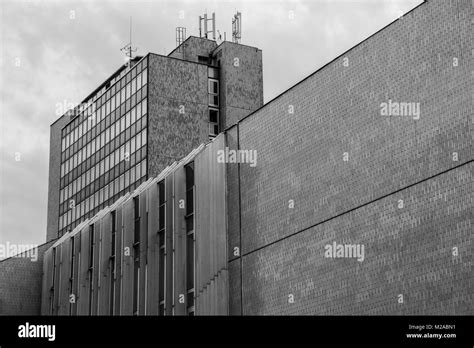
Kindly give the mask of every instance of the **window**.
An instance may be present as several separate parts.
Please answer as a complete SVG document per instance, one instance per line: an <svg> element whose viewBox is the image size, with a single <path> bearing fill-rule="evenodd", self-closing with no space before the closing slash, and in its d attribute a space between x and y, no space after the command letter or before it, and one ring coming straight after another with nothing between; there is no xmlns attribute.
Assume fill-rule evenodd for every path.
<svg viewBox="0 0 474 348"><path fill-rule="evenodd" d="M215 108L209 108L209 133L210 137L212 137L216 136L219 132L219 110Z"/></svg>
<svg viewBox="0 0 474 348"><path fill-rule="evenodd" d="M115 270L115 265L116 243L116 212L115 210L111 212L112 226L111 245L110 268L110 295L109 314L112 315L114 314L115 290L115 281L116 277Z"/></svg>
<svg viewBox="0 0 474 348"><path fill-rule="evenodd" d="M187 292L186 303L188 315L194 315L194 269L195 265L194 254L195 243L194 238L194 161L185 166L186 186L186 235L186 286Z"/></svg>
<svg viewBox="0 0 474 348"><path fill-rule="evenodd" d="M71 244L70 252L71 258L70 269L69 288L70 294L74 294L74 264L75 262L74 257L75 259L74 250L75 249L74 244L75 240L73 235L70 240L70 246ZM69 314L71 315L72 313L74 304L70 302L69 309Z"/></svg>
<svg viewBox="0 0 474 348"><path fill-rule="evenodd" d="M144 69L142 72L142 86L144 86L147 82L147 69Z"/></svg>
<svg viewBox="0 0 474 348"><path fill-rule="evenodd" d="M136 105L137 115L136 113L136 118L137 120L141 118L142 114L142 105L143 104L139 103Z"/></svg>
<svg viewBox="0 0 474 348"><path fill-rule="evenodd" d="M208 83L209 103L210 107L211 106L219 107L219 84L218 80L210 78L209 77Z"/></svg>
<svg viewBox="0 0 474 348"><path fill-rule="evenodd" d="M133 297L133 314L138 316L139 312L139 297L140 265L140 224L139 201L139 196L133 197L135 217L134 226L134 242L133 246L134 254L134 274Z"/></svg>
<svg viewBox="0 0 474 348"><path fill-rule="evenodd" d="M208 77L211 78L218 79L219 73L219 72L218 68L210 67L208 67Z"/></svg>
<svg viewBox="0 0 474 348"><path fill-rule="evenodd" d="M165 185L163 180L158 183L159 201L159 229L158 233L159 243L159 268L158 272L159 282L159 315L164 315L165 309L165 305L164 296L165 288L164 284L165 280L165 241L165 206L166 202L165 191Z"/></svg>
<svg viewBox="0 0 474 348"><path fill-rule="evenodd" d="M133 109L132 107L131 114L131 120L130 122L131 124L135 123L137 114L136 115L137 109L136 105Z"/></svg>
<svg viewBox="0 0 474 348"><path fill-rule="evenodd" d="M198 61L199 63L208 64L209 62L209 58L208 56L204 56L198 55Z"/></svg>
<svg viewBox="0 0 474 348"><path fill-rule="evenodd" d="M137 89L140 89L142 86L142 74L140 74L142 73L138 74L137 79Z"/></svg>
<svg viewBox="0 0 474 348"><path fill-rule="evenodd" d="M130 122L131 114L129 111L126 115L125 120L125 128L128 128L130 126Z"/></svg>
<svg viewBox="0 0 474 348"><path fill-rule="evenodd" d="M147 162L145 158L141 163L141 175L144 176L146 175L146 170Z"/></svg>
<svg viewBox="0 0 474 348"><path fill-rule="evenodd" d="M218 85L218 80L211 79L210 78L208 82L209 84L209 94L218 94L219 90Z"/></svg>
<svg viewBox="0 0 474 348"><path fill-rule="evenodd" d="M93 314L92 313L92 308L93 290L93 273L94 251L94 224L90 225L89 236L89 253L90 251L89 260L89 267L88 271L89 283L89 315Z"/></svg>
<svg viewBox="0 0 474 348"><path fill-rule="evenodd" d="M147 112L147 99L143 99L145 100L142 100L141 105L141 116L145 115Z"/></svg>

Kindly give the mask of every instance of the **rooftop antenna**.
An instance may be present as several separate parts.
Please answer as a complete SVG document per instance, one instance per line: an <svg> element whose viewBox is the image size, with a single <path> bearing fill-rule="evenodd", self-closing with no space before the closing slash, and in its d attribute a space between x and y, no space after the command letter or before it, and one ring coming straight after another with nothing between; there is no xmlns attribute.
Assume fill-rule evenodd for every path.
<svg viewBox="0 0 474 348"><path fill-rule="evenodd" d="M127 63L128 66L131 67L131 61L133 58L133 53L137 51L137 48L132 46L132 18L130 15L130 23L129 36L130 40L129 43L122 48L120 50L125 53L125 59Z"/></svg>
<svg viewBox="0 0 474 348"><path fill-rule="evenodd" d="M240 43L242 32L242 21L241 12L237 12L234 16L232 20L232 42L236 43Z"/></svg>
<svg viewBox="0 0 474 348"><path fill-rule="evenodd" d="M183 51L181 45L186 39L186 28L184 27L176 27L176 43L177 51L179 52Z"/></svg>
<svg viewBox="0 0 474 348"><path fill-rule="evenodd" d="M202 17L200 15L199 18L199 33L200 37L210 38L209 37L209 33L212 33L212 40L216 40L215 18L215 13L213 11L212 16L209 20L206 12ZM208 28L208 21L211 21L211 28L209 31Z"/></svg>

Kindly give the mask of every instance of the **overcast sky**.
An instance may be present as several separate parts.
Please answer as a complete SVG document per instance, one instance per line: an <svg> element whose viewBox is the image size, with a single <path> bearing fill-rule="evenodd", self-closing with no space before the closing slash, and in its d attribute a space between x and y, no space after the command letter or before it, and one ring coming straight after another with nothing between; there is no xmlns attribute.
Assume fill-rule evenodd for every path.
<svg viewBox="0 0 474 348"><path fill-rule="evenodd" d="M242 13L242 43L260 48L263 52L264 98L266 102L419 4L423 0L382 0L232 1L120 1L16 1L0 0L1 25L0 125L1 129L0 148L0 243L39 244L45 242L48 178L49 126L59 117L55 113L58 103L78 103L125 62L120 50L129 40L129 16L133 18L133 45L139 48L138 54L143 55L149 52L168 54L175 46L175 27L187 27L187 35L198 36L198 15L216 12L216 27L231 40L231 19L236 10Z"/></svg>

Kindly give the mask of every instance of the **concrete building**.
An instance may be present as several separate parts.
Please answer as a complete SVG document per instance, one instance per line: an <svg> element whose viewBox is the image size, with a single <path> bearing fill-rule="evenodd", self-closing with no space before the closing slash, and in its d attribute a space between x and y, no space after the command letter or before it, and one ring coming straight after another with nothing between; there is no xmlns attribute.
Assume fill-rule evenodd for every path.
<svg viewBox="0 0 474 348"><path fill-rule="evenodd" d="M196 149L178 161L153 167L156 172L150 173L151 151L148 145L147 177L141 185L58 239L45 253L42 302L43 314L180 314L264 315L269 314L354 315L474 315L473 271L474 181L474 116L472 112L472 56L469 3L462 0L429 0L338 57L263 106L258 107L259 88L243 91L248 68L239 73L244 57L235 66L235 43L222 46L220 81L220 135L208 142L208 131L201 131L206 145L188 144ZM179 63L200 65L207 49L191 38L185 51L170 53ZM246 97L257 96L252 103L245 104ZM194 59L198 62L180 61L177 57ZM245 48L258 57L257 49ZM77 304L70 304L73 294Z"/></svg>
<svg viewBox="0 0 474 348"><path fill-rule="evenodd" d="M95 90L76 108L69 111L51 125L47 233L47 242L61 236L138 186L150 177L158 175L167 165L186 156L192 149L214 137L223 129L231 125L263 105L262 62L261 51L255 48L223 41L219 46L215 41L191 36L166 57L151 53L143 57L138 57L120 68Z"/></svg>
<svg viewBox="0 0 474 348"><path fill-rule="evenodd" d="M139 186L132 194L128 194L60 238L45 253L42 293L42 314L75 315L181 315L228 314L228 285L226 245L225 184L225 165L214 161L217 150L223 147L225 135L221 134L207 146L201 145L182 160L171 165L155 178L151 178Z"/></svg>

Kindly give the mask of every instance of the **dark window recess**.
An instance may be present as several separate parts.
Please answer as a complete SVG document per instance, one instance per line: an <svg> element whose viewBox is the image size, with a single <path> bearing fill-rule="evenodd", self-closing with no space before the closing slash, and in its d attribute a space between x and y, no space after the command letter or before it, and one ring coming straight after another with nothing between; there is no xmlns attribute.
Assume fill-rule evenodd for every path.
<svg viewBox="0 0 474 348"><path fill-rule="evenodd" d="M75 261L74 248L75 238L71 236L71 243L70 241L71 247L70 253L71 257L70 275L69 282L69 294L73 294L75 296L77 295L75 294L74 293L74 265ZM73 308L74 304L70 301L69 311L69 315L73 314Z"/></svg>
<svg viewBox="0 0 474 348"><path fill-rule="evenodd" d="M94 257L93 259L94 251L94 225L90 225L89 244L89 250L90 254L89 261L89 268L88 272L89 282L89 315L93 314L92 313L92 309L93 290L93 265Z"/></svg>
<svg viewBox="0 0 474 348"><path fill-rule="evenodd" d="M109 314L112 315L114 314L115 292L115 264L116 242L116 211L112 211L111 213L112 225L111 246L110 269L110 283Z"/></svg>
<svg viewBox="0 0 474 348"><path fill-rule="evenodd" d="M218 121L218 110L213 109L209 109L209 122L212 122L217 123Z"/></svg>
<svg viewBox="0 0 474 348"><path fill-rule="evenodd" d="M134 251L134 275L133 298L133 314L138 316L139 310L138 306L139 302L139 284L140 262L140 227L139 204L139 196L133 197L134 205L135 220L134 229L134 243L133 247Z"/></svg>
<svg viewBox="0 0 474 348"><path fill-rule="evenodd" d="M186 242L186 288L187 292L186 303L187 311L188 315L194 315L194 270L195 266L194 251L195 246L194 235L194 183L194 161L185 166L186 180L186 218L185 216L187 233Z"/></svg>
<svg viewBox="0 0 474 348"><path fill-rule="evenodd" d="M209 60L209 57L207 56L202 56L198 55L198 62L201 63L208 64Z"/></svg>
<svg viewBox="0 0 474 348"><path fill-rule="evenodd" d="M165 261L166 245L165 241L166 237L165 224L165 212L166 204L165 189L165 185L164 181L158 182L159 204L159 229L158 234L159 242L159 258L158 281L159 285L158 294L158 307L159 315L164 315L165 313Z"/></svg>
<svg viewBox="0 0 474 348"><path fill-rule="evenodd" d="M187 270L186 275L186 282L188 291L194 288L194 237L193 233L188 233L187 235L186 252L186 259L187 267L186 265ZM189 303L188 301L188 305L189 307Z"/></svg>

